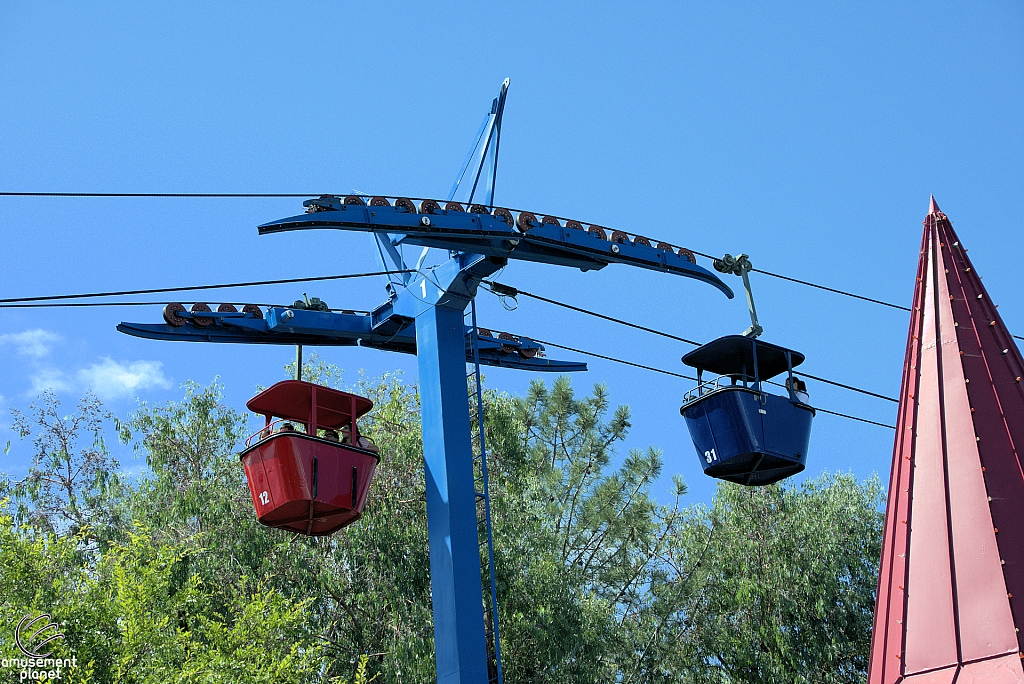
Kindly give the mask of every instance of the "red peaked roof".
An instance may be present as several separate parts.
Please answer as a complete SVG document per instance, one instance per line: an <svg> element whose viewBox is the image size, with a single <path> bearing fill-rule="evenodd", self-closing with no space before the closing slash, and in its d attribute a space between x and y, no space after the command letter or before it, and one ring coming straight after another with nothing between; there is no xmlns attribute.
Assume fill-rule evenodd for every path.
<svg viewBox="0 0 1024 684"><path fill-rule="evenodd" d="M1024 361L945 214L932 199L925 222L905 361L887 509L869 669L869 684L937 684L1024 683L1021 655L1024 636L1024 546Z"/></svg>
<svg viewBox="0 0 1024 684"><path fill-rule="evenodd" d="M295 380L285 380L277 383L261 392L247 402L247 408L255 413L308 423L315 413L315 422L318 427L337 429L370 411L373 405L369 399L307 382Z"/></svg>

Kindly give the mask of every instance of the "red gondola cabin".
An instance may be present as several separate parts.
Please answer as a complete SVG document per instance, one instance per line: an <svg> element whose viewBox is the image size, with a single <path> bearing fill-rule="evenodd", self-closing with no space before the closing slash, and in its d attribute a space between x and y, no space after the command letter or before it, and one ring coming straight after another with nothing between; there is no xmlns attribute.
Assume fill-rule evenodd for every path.
<svg viewBox="0 0 1024 684"><path fill-rule="evenodd" d="M249 409L266 417L265 427L247 440L245 450L240 454L258 519L261 524L313 536L328 535L359 519L365 505L370 483L379 459L371 442L359 435L356 421L373 407L370 399L297 380L281 381L258 394L246 404Z"/></svg>

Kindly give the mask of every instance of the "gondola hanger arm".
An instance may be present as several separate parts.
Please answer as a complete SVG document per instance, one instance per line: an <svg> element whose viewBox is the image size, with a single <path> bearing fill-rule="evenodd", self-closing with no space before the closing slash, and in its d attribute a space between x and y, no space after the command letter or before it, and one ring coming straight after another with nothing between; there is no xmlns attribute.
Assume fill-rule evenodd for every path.
<svg viewBox="0 0 1024 684"><path fill-rule="evenodd" d="M726 253L722 259L714 259L714 269L722 273L731 273L742 277L749 312L751 319L751 326L742 334L747 337L756 338L762 334L763 328L759 325L753 296L748 274L753 269L752 264L746 254L740 254L736 257Z"/></svg>

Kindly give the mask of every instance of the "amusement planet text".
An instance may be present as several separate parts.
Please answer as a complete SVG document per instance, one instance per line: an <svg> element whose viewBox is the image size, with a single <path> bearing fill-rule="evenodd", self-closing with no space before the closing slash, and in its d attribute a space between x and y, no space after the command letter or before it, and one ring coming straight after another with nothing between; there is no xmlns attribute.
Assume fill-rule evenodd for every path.
<svg viewBox="0 0 1024 684"><path fill-rule="evenodd" d="M0 661L0 666L4 669L19 669L19 681L47 681L60 680L67 669L77 666L77 657L63 659L57 658L5 658Z"/></svg>

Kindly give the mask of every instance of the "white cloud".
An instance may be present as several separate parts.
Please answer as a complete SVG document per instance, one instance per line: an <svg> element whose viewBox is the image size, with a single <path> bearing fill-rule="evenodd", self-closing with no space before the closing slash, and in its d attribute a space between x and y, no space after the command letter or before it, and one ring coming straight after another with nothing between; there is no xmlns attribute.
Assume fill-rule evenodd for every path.
<svg viewBox="0 0 1024 684"><path fill-rule="evenodd" d="M39 359L49 354L52 345L61 339L59 335L40 329L35 329L17 333L0 334L0 344L13 344L19 354Z"/></svg>
<svg viewBox="0 0 1024 684"><path fill-rule="evenodd" d="M37 371L30 377L31 387L27 394L29 396L36 396L47 390L51 390L55 392L67 391L72 389L72 384L67 377L62 371L52 368L44 368Z"/></svg>
<svg viewBox="0 0 1024 684"><path fill-rule="evenodd" d="M138 361L122 364L105 357L101 362L78 371L77 378L80 384L94 392L99 398L107 400L131 396L138 391L154 387L171 388L171 383L162 373L162 363L157 361Z"/></svg>

